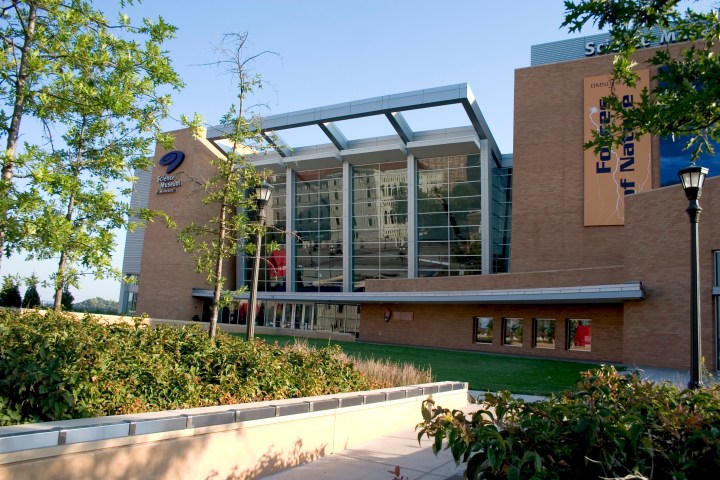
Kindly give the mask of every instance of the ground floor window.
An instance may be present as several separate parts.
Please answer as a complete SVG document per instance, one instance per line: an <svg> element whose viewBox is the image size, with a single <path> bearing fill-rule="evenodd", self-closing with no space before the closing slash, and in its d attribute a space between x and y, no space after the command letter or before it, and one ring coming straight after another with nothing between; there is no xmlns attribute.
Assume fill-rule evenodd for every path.
<svg viewBox="0 0 720 480"><path fill-rule="evenodd" d="M509 346L522 346L523 342L523 318L503 318L503 344Z"/></svg>
<svg viewBox="0 0 720 480"><path fill-rule="evenodd" d="M574 350L591 351L592 337L592 333L591 320L587 319L567 319L567 348L570 350Z"/></svg>
<svg viewBox="0 0 720 480"><path fill-rule="evenodd" d="M536 348L542 348L555 349L555 319L539 318L535 318L533 321L533 328L534 332L533 339L533 346Z"/></svg>
<svg viewBox="0 0 720 480"><path fill-rule="evenodd" d="M299 330L313 330L349 333L356 335L359 333L360 313L360 305L310 303L294 302L290 303L271 301L259 301L256 312L256 325L260 326ZM247 312L247 302L242 302L238 311L237 322L231 320L230 323L246 324Z"/></svg>
<svg viewBox="0 0 720 480"><path fill-rule="evenodd" d="M489 317L474 317L474 342L482 344L493 344L493 318Z"/></svg>

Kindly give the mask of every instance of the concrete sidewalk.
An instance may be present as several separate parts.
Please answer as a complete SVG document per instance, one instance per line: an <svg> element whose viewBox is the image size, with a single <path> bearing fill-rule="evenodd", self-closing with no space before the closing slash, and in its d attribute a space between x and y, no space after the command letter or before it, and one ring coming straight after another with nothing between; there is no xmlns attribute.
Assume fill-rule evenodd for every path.
<svg viewBox="0 0 720 480"><path fill-rule="evenodd" d="M463 479L464 465L456 466L450 451L444 450L435 456L432 451L430 439L424 437L418 445L417 433L412 426L361 444L338 453L326 456L312 462L280 472L264 478L276 480L309 480L332 479L355 480L434 480ZM462 410L472 412L479 406L471 405Z"/></svg>

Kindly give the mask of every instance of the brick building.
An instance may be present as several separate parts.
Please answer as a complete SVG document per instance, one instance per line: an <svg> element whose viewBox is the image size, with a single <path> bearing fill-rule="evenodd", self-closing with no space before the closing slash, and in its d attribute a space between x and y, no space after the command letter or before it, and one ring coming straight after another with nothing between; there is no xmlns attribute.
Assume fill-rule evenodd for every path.
<svg viewBox="0 0 720 480"><path fill-rule="evenodd" d="M261 306L257 326L275 331L324 330L355 335L360 341L442 347L498 353L687 369L690 361L690 248L686 201L676 173L689 162L668 139L630 137L617 151L585 152L582 145L604 121L602 96L607 94L612 57L599 54L607 37L599 35L533 46L531 66L515 71L514 154L501 154L468 85L463 84L374 98L267 117L262 130L281 136L286 129L317 125L328 136L327 144L283 150L254 159L257 166L272 171L269 181L276 187L268 210L269 238L282 245L279 251L263 253L258 298ZM128 235L124 271L140 278L136 286L123 287L122 308L156 317L189 320L207 319L210 292L202 277L194 272L192 257L182 252L173 232L156 223ZM168 153L157 147L155 169L140 176L134 203L166 211L181 225L213 213L199 201L203 194L188 180L210 176L210 158L221 154L222 128L217 128L194 140L187 131L177 131L175 150L185 157L173 173L158 161ZM702 350L708 370L718 369L718 298L720 283L720 181L708 177L701 200L700 246ZM402 112L443 105L459 105L468 117L468 127L414 132ZM374 115L388 120L394 135L356 140L344 137L339 122ZM235 286L247 284L252 264L242 255L227 265ZM223 315L222 322L244 323L246 295ZM710 176L720 174L716 159L709 158ZM663 43L673 44L672 31L657 35ZM638 54L641 61L662 46L652 46ZM645 85L652 81L652 71L643 72ZM639 89L618 92L631 99Z"/></svg>

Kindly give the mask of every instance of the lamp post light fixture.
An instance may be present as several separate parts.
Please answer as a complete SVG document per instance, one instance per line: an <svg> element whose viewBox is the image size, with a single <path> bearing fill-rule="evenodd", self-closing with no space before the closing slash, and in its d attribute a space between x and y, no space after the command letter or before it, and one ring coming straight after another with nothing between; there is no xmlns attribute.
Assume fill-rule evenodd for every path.
<svg viewBox="0 0 720 480"><path fill-rule="evenodd" d="M259 276L259 266L261 258L262 233L260 230L257 236L255 258L253 266L253 277L248 308L248 314L246 339L251 340L254 335L254 329L257 311L257 295ZM274 188L266 183L255 188L254 192L257 211L257 220L260 225L264 225L266 216L265 208L269 202Z"/></svg>
<svg viewBox="0 0 720 480"><path fill-rule="evenodd" d="M685 210L688 214L691 228L691 336L691 345L690 352L691 358L689 388L694 389L702 386L701 369L701 335L700 312L699 277L698 241L698 225L701 208L698 202L702 192L703 183L708 172L708 168L692 165L678 172L686 196L689 202L689 207Z"/></svg>

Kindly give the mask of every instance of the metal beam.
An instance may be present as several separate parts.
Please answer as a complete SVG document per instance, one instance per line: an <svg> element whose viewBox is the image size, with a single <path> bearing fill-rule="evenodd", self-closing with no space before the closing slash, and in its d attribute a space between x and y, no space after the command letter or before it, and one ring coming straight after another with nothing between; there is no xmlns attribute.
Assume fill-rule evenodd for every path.
<svg viewBox="0 0 720 480"><path fill-rule="evenodd" d="M328 137L338 150L347 150L349 147L349 143L347 139L340 130L334 123L330 122L324 122L318 124L321 129Z"/></svg>
<svg viewBox="0 0 720 480"><path fill-rule="evenodd" d="M400 112L386 112L386 116L389 121L403 142L407 145L407 143L414 141L414 133Z"/></svg>
<svg viewBox="0 0 720 480"><path fill-rule="evenodd" d="M262 131L261 133L263 137L272 147L280 156L284 158L292 155L292 153L289 149L285 147L286 143L273 131Z"/></svg>

